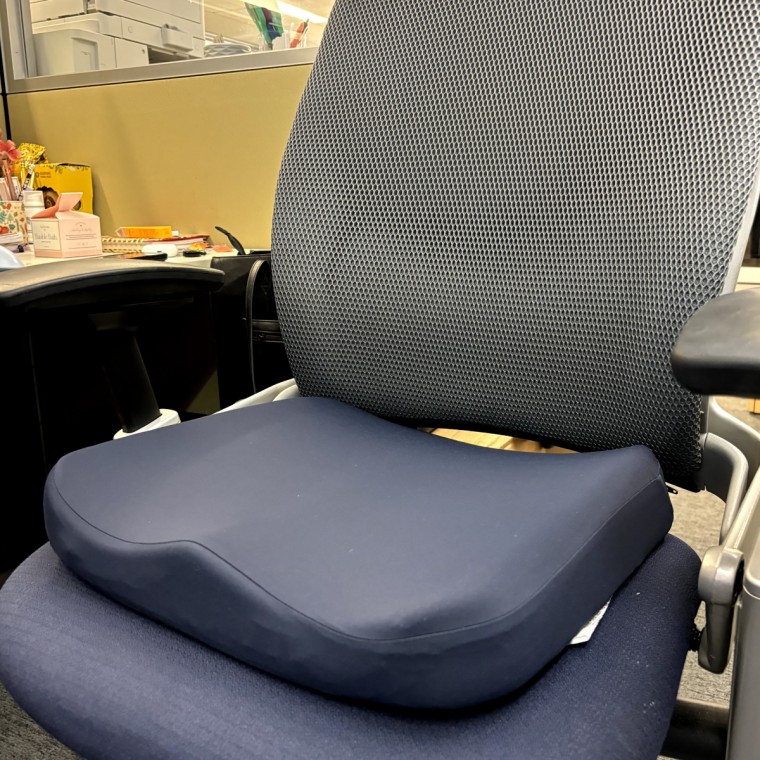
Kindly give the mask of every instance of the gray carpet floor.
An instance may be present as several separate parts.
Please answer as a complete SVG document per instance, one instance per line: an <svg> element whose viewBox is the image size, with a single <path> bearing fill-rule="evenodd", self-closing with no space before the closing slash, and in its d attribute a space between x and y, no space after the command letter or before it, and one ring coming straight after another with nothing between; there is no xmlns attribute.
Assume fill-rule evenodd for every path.
<svg viewBox="0 0 760 760"><path fill-rule="evenodd" d="M52 738L19 708L0 684L0 760L76 760L77 756ZM672 532L690 544L700 556L711 546L717 542L722 516L722 502L706 492L696 494L682 491L672 497L675 513L675 519ZM730 691L730 668L720 676L713 675L699 668L695 656L692 652L688 657L680 689L680 697L720 703L728 703ZM720 399L720 403L729 411L760 431L760 416L749 414L746 402L730 399Z"/></svg>

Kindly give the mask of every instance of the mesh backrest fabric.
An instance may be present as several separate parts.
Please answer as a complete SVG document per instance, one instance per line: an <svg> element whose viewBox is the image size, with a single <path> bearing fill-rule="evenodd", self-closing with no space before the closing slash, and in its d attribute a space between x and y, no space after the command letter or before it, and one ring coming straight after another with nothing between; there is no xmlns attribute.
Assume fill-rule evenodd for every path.
<svg viewBox="0 0 760 760"><path fill-rule="evenodd" d="M520 432L583 449L603 449L637 443L650 445L671 477L693 472L700 466L700 399L678 386L670 371L669 353L680 327L701 304L720 293L754 183L760 140L760 3L756 0L479 0L463 4L452 0L381 3L368 0L337 0L293 127L280 172L273 225L273 265L279 314L292 368L302 393L340 399L384 416Z"/></svg>

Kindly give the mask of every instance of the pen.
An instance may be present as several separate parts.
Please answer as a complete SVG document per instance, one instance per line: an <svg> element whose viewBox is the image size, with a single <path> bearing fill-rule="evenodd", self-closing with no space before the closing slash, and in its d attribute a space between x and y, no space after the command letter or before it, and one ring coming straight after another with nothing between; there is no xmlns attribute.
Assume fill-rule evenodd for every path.
<svg viewBox="0 0 760 760"><path fill-rule="evenodd" d="M301 22L296 31L292 41L291 40L290 47L293 48L297 47L301 40L308 27L309 22L307 18L307 20Z"/></svg>
<svg viewBox="0 0 760 760"><path fill-rule="evenodd" d="M5 185L4 192L7 196L7 201L12 201L16 200L15 195L15 189L8 159L4 157L2 160L2 169Z"/></svg>
<svg viewBox="0 0 760 760"><path fill-rule="evenodd" d="M32 183L34 177L35 171L35 164L30 164L25 178L19 193L19 200L23 200L23 193L28 190Z"/></svg>

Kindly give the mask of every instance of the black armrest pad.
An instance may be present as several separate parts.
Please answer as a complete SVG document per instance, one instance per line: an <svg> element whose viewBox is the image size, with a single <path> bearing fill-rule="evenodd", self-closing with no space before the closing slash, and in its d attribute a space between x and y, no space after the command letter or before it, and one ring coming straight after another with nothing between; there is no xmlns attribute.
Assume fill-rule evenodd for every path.
<svg viewBox="0 0 760 760"><path fill-rule="evenodd" d="M224 273L214 269L150 261L98 258L49 263L0 272L0 309L81 307L100 306L125 300L136 302L193 295L216 290L223 283Z"/></svg>
<svg viewBox="0 0 760 760"><path fill-rule="evenodd" d="M751 289L717 298L707 303L696 312L684 327L676 342L671 355L671 363L675 377L682 385L691 390L706 395L716 394L751 397L760 396L760 289Z"/></svg>

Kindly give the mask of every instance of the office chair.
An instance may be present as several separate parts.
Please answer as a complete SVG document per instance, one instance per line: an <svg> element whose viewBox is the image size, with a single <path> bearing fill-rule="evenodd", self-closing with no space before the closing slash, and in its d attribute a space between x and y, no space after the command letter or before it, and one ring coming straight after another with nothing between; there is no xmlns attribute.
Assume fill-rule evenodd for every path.
<svg viewBox="0 0 760 760"><path fill-rule="evenodd" d="M278 182L272 237L272 264L278 311L294 377L217 415L76 452L62 459L48 478L44 508L51 543L24 562L0 592L0 678L22 707L63 742L88 758L655 758L667 737L686 649L698 645L702 664L717 672L725 667L737 598L740 607L731 716L700 705L679 705L667 747L675 756L696 756L688 727L712 726L733 759L751 757L757 745L757 555L759 437L705 397L760 391L756 294L727 295L735 283L758 197L760 3L659 0L377 3L337 0L293 126ZM725 530L703 562L668 531L671 516L666 484L711 489L726 500ZM488 450L430 436L417 428L439 425L512 433L559 443L582 453L558 456ZM589 642L569 647L577 631L611 600ZM699 585L708 625L699 638L693 632Z"/></svg>

